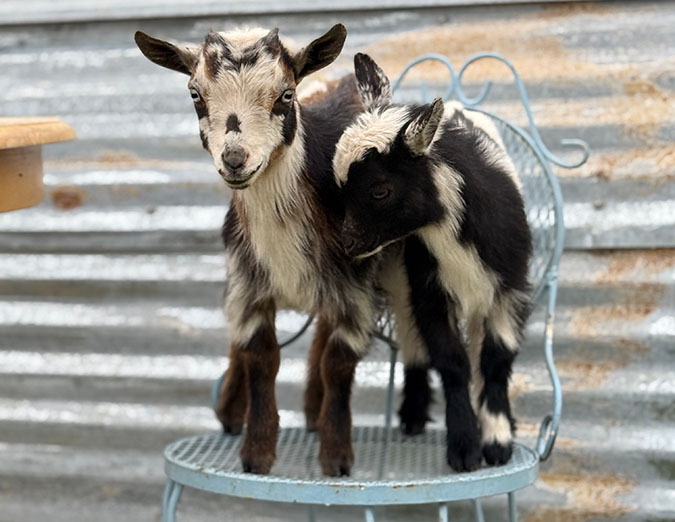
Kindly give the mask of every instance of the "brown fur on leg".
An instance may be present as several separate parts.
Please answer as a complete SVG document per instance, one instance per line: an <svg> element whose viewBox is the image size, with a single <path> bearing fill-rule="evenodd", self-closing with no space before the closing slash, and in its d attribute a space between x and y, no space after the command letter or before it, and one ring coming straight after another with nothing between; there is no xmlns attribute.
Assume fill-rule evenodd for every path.
<svg viewBox="0 0 675 522"><path fill-rule="evenodd" d="M307 381L307 386L304 397L304 409L305 413L307 430L311 432L316 431L318 419L320 414L323 397L323 385L321 375L321 360L332 329L327 319L320 315L317 320L316 330L309 354L308 358Z"/></svg>
<svg viewBox="0 0 675 522"><path fill-rule="evenodd" d="M324 474L331 476L338 476L349 475L354 458L351 442L351 421L350 398L355 369L359 358L355 352L343 341L334 334L329 340L321 361L321 372L324 389L324 396L318 425L321 441L319 458Z"/></svg>
<svg viewBox="0 0 675 522"><path fill-rule="evenodd" d="M245 363L242 353L242 347L234 343L230 346L230 364L221 387L217 404L215 410L216 415L223 427L224 432L236 435L240 434L245 420L248 403L248 395L246 385L246 374Z"/></svg>
<svg viewBox="0 0 675 522"><path fill-rule="evenodd" d="M244 471L253 473L268 474L275 460L277 438L279 426L279 415L276 407L275 390L275 380L280 362L280 350L276 338L273 325L268 324L260 327L242 351L245 364L249 396L248 424L240 454Z"/></svg>

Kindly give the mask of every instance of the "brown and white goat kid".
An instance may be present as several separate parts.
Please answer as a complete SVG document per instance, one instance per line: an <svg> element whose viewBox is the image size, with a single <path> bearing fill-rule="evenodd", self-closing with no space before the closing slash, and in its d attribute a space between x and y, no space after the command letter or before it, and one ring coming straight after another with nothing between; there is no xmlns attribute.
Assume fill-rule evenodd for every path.
<svg viewBox="0 0 675 522"><path fill-rule="evenodd" d="M331 161L340 134L362 108L352 75L346 78L315 104L300 106L294 89L305 76L330 64L340 54L346 35L345 27L340 24L295 53L280 41L277 30L239 30L223 33L211 32L201 45L161 41L138 31L134 39L145 56L157 64L190 75L188 86L198 115L201 139L226 184L234 190L223 228L227 265L227 286L225 309L231 332L231 364L215 411L225 430L238 434L246 420L247 427L240 455L245 472L268 473L274 461L279 419L275 400L274 383L280 359L274 321L277 308L288 308L315 313L319 318L310 356L310 371L305 405L308 427L317 426L321 436L320 459L324 473L331 475L348 474L352 464L350 394L355 366L366 350L377 313L376 291L377 259L356 263L344 251L339 237L344 211L342 196L334 182Z"/></svg>
<svg viewBox="0 0 675 522"><path fill-rule="evenodd" d="M514 423L508 399L508 380L529 309L528 263L531 253L531 237L515 170L495 126L485 114L466 110L456 103L443 104L439 98L431 105L405 106L391 104L390 83L379 67L366 55L355 56L356 80L366 111L343 132L334 157L334 174L345 195L346 210L342 236L345 247L354 257L364 258L393 242L404 239L403 257L409 285L409 295L393 294L393 306L405 325L414 322L428 351L428 360L441 376L446 402L448 462L456 471L476 469L484 456L488 464L503 464L511 457ZM416 408L406 408L406 402L425 396L417 391L411 399L407 389L401 414L403 423L409 422L412 409L425 417L428 404L416 404ZM465 324L468 352L463 345L461 324ZM416 361L405 361L408 373Z"/></svg>

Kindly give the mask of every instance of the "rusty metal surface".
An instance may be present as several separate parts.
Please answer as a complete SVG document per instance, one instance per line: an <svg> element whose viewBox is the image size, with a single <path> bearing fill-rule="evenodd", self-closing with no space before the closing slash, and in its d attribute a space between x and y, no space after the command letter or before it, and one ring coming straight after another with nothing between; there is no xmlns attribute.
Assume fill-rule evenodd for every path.
<svg viewBox="0 0 675 522"><path fill-rule="evenodd" d="M208 407L210 383L226 365L227 326L219 308L224 274L218 231L229 197L199 145L197 122L182 77L149 64L133 46L132 32L139 28L162 35L197 40L209 29L245 24L276 26L302 43L339 19L351 30L343 58L320 77L329 78L348 71L353 52L367 50L393 75L411 58L423 52L444 52L458 65L475 52L493 49L508 57L523 75L543 137L556 153L561 137L580 137L588 141L594 154L582 169L560 172L566 204L568 249L563 256L556 325L556 352L566 395L557 448L535 487L519 494L520 518L527 521L675 520L675 158L673 146L675 126L675 4L671 2L608 2L599 4L425 7L416 9L302 13L60 23L0 25L0 114L7 116L57 114L76 129L78 142L45 148L47 200L36 208L0 215L0 521L158 520L163 476L161 450L174 439L218 426ZM531 443L550 397L541 350L541 309L534 314L516 370L512 390L520 440ZM223 498L187 491L179 508L179 520L301 520L303 508ZM387 374L385 349L377 345L358 371L354 401L356 423L382 420ZM301 401L308 336L285 352L277 386L283 424L302 426ZM495 78L492 110L520 122L521 116L505 70L487 65L466 78L477 91L482 73ZM385 520L434 520L434 508L398 507L378 513ZM349 508L321 508L318 520L351 520L362 515ZM490 499L485 506L488 520L506 520L505 499ZM417 80L441 81L438 70L423 70L401 94L410 96ZM286 332L302 322L299 316L285 313L278 325ZM472 505L458 504L452 512L455 520L469 520ZM23 2L10 2L19 17ZM436 403L435 423L442 420Z"/></svg>

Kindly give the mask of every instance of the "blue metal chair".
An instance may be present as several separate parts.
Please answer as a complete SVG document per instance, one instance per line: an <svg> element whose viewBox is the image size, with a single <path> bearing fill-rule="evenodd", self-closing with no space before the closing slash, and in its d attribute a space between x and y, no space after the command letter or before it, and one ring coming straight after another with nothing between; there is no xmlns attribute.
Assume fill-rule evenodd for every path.
<svg viewBox="0 0 675 522"><path fill-rule="evenodd" d="M470 473L454 473L445 463L445 433L432 429L417 437L406 437L391 425L395 366L397 347L392 335L391 318L386 315L380 320L377 336L391 347L390 373L387 394L387 407L384 426L355 426L352 434L355 458L352 476L340 479L323 477L318 464L318 437L302 428L282 428L279 433L277 459L271 475L265 476L242 473L239 457L241 437L217 433L202 434L176 441L165 449L165 470L168 478L163 499L163 522L174 522L176 507L185 486L222 494L269 501L302 503L309 505L309 521L315 520L314 505L349 505L364 506L366 522L375 522L375 506L405 504L437 504L440 521L448 521L448 502L473 498L476 520L484 520L479 498L504 493L508 496L510 521L516 521L515 492L533 483L537 477L539 463L550 456L557 435L562 405L562 392L553 359L553 330L558 266L563 246L564 227L562 198L558 182L551 169L551 163L566 168L574 168L583 164L589 156L588 146L580 140L564 140L561 145L581 149L582 159L576 162L566 162L552 154L542 142L531 114L524 85L510 62L495 53L483 53L468 60L457 74L449 61L442 55L424 55L408 65L394 84L396 90L409 70L417 64L429 60L439 62L448 68L451 82L444 96L446 100L454 97L473 110L479 110L493 118L521 177L529 224L532 230L534 254L530 266L530 276L534 286L534 303L542 301L547 293L544 338L544 352L553 391L553 408L541 423L538 439L534 448L516 443L511 461L500 467L485 467ZM488 81L476 98L467 97L462 90L462 77L471 64L482 59L500 60L511 70L529 122L529 132L477 107L485 100L491 85ZM422 84L422 97L428 102L428 89ZM309 326L309 319L299 334ZM216 394L220 386L217 382L214 388Z"/></svg>

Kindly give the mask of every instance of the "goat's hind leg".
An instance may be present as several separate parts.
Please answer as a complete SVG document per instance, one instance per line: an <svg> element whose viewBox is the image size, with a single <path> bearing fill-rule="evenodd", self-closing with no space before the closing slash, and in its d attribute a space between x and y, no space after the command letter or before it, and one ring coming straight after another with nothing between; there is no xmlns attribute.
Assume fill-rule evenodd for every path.
<svg viewBox="0 0 675 522"><path fill-rule="evenodd" d="M528 311L528 305L515 300L502 298L489 318L485 322L485 332L479 362L483 385L479 397L479 415L482 431L482 452L488 465L504 465L510 458L512 453L515 424L511 411L508 393L508 387L514 360L517 354L518 346Z"/></svg>
<svg viewBox="0 0 675 522"><path fill-rule="evenodd" d="M246 374L245 363L241 352L236 343L232 343L230 350L230 364L220 389L217 403L215 409L215 413L221 424L225 433L230 433L234 435L240 434L244 424L248 403L248 395L246 385Z"/></svg>
<svg viewBox="0 0 675 522"><path fill-rule="evenodd" d="M482 432L482 452L488 465L500 465L505 463L511 458L515 423L511 413L508 395L508 383L511 373L515 352L506 346L501 338L488 330L485 334L480 359L481 372L483 376L484 384L479 400L479 415Z"/></svg>

